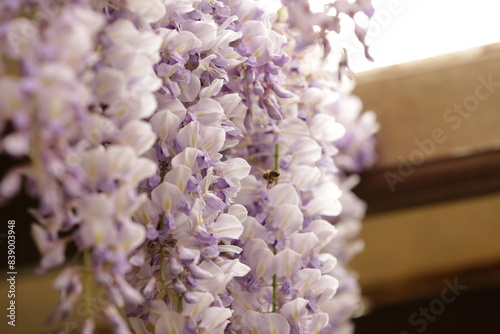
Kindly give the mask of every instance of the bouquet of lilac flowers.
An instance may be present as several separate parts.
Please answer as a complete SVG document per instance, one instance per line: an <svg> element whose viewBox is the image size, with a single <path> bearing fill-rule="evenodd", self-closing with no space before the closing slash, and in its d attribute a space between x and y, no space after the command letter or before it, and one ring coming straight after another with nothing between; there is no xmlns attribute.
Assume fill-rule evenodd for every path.
<svg viewBox="0 0 500 334"><path fill-rule="evenodd" d="M96 291L105 291L106 301L101 314L116 333L349 333L353 330L349 319L359 303L360 292L355 275L346 266L363 245L357 238L365 206L350 190L359 182L356 174L375 160L373 136L378 126L372 113L361 114L361 103L349 94L352 88L345 51L330 42L332 35L353 34L364 46L365 29L355 24L354 31L341 30L341 20L354 20L355 15L373 16L370 0L324 2L323 11L311 11L308 1L200 0L18 0L1 3L0 7L0 148L2 153L23 159L0 182L0 200L5 203L23 187L40 202L31 212L37 221L32 226L32 236L42 256L36 272L63 267L54 285L61 298L48 321L64 320L79 308L90 312ZM80 328L82 333L93 333L97 319L87 316ZM67 245L76 245L75 258L68 262L65 257Z"/></svg>

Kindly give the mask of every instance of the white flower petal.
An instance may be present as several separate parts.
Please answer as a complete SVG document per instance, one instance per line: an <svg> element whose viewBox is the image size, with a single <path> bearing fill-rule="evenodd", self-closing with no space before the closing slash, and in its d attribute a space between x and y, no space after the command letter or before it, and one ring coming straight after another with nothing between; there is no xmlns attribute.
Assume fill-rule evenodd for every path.
<svg viewBox="0 0 500 334"><path fill-rule="evenodd" d="M184 328L186 322L184 316L176 312L166 311L160 318L156 324L155 329L155 334L162 334L166 333L173 334L180 334L184 333Z"/></svg>
<svg viewBox="0 0 500 334"><path fill-rule="evenodd" d="M286 204L298 205L300 201L299 195L293 186L289 184L284 183L280 184L274 186L270 189L268 194L269 204L272 206L276 206Z"/></svg>
<svg viewBox="0 0 500 334"><path fill-rule="evenodd" d="M210 224L210 230L217 239L238 239L243 231L243 226L239 220L235 217L231 215L227 214L221 214L214 223Z"/></svg>

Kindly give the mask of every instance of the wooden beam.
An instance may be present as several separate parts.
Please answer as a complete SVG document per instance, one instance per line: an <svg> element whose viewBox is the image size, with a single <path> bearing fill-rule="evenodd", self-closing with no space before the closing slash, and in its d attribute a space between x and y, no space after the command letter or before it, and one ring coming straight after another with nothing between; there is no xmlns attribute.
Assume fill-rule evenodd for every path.
<svg viewBox="0 0 500 334"><path fill-rule="evenodd" d="M435 287L441 286L444 278L457 275L463 277L478 274L470 283L474 288L479 289L485 286L498 286L499 282L500 254L500 245L498 237L500 233L500 211L497 207L500 203L500 193L496 193L464 199L431 204L419 207L384 212L367 216L360 236L365 244L365 250L353 259L352 268L359 273L360 283L365 294L378 304L400 301L425 296L435 292Z"/></svg>
<svg viewBox="0 0 500 334"><path fill-rule="evenodd" d="M500 149L500 111L500 48L500 44L494 44L465 51L362 73L356 76L357 85L353 93L360 97L366 110L375 110L381 128L376 137L378 144L378 160L375 167L387 168L398 164L401 159L417 158L423 154L425 162L459 157L492 150Z"/></svg>
<svg viewBox="0 0 500 334"><path fill-rule="evenodd" d="M375 213L445 201L486 194L500 191L500 150L483 152L468 156L431 161L415 168L409 163L401 162L388 168L376 168L363 173L361 177L361 182L353 191L368 203L368 213Z"/></svg>

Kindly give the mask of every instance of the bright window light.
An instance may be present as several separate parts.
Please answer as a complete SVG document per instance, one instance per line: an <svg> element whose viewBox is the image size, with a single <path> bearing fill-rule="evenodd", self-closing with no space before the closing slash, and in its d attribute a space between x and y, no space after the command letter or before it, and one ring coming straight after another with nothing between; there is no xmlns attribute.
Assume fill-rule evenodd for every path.
<svg viewBox="0 0 500 334"><path fill-rule="evenodd" d="M352 71L358 72L426 58L488 44L500 42L500 21L498 17L500 10L500 2L491 0L460 1L454 0L374 0L375 14L370 23L367 39L371 46L370 53L375 60L373 63L365 60L360 45L350 42L351 50L348 50Z"/></svg>

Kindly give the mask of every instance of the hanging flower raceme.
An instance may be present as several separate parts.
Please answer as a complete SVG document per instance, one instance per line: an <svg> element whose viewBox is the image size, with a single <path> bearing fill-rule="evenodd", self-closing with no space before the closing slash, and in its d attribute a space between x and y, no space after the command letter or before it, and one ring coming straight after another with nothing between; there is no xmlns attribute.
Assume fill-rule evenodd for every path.
<svg viewBox="0 0 500 334"><path fill-rule="evenodd" d="M62 297L49 320L67 319L80 301L89 310L92 306L92 286L103 288L109 298L101 313L116 333L330 333L352 330L349 319L360 298L355 276L346 268L350 258L363 247L357 238L365 205L350 192L357 180L354 174L374 162L373 133L378 129L373 114L360 114L361 106L351 95L342 51L329 43L328 34L354 33L363 44L365 32L358 25L353 33L339 30L341 16L373 15L369 1L334 1L326 4L323 12L312 13L306 0L271 4L252 0L225 1L211 0L193 1L129 0L118 2L82 0L57 4L48 18L38 14L42 5L32 1L2 6L0 37L2 57L0 87L0 127L2 152L29 161L12 169L1 182L0 195L3 202L14 196L25 182L41 204L32 213L38 222L32 226L33 237L41 253L40 272L65 264L66 244L75 243L80 260L66 265L54 285ZM92 333L97 324L91 317L83 323L83 332ZM324 61L330 54L337 55L328 71Z"/></svg>
<svg viewBox="0 0 500 334"><path fill-rule="evenodd" d="M26 178L32 193L40 195L40 206L32 212L39 223L32 226L32 235L42 255L38 271L43 272L63 263L66 244L75 243L82 260L82 265L70 265L61 275L55 287L61 292L61 300L49 320L65 319L82 299L86 308L90 308L91 294L89 290L92 280L107 290L110 301L104 314L116 329L128 327L117 311L127 303L140 303L144 299L125 279L125 275L132 267L128 260L132 253L144 240L146 233L145 228L131 219L135 211L146 198L138 192L138 183L154 174L157 168L153 162L140 156L152 146L155 136L150 125L140 119L151 115L156 108L156 101L152 93L160 86L151 66L158 59L159 38L150 28L140 33L129 20L113 20L91 4L84 1L57 5L51 8L50 17L36 14L46 9L40 4L31 4L35 19L27 18L15 18L4 23L4 57L11 62L3 69L2 85L7 88L1 93L16 92L5 96L8 105L2 108L2 121L13 125L2 140L2 146L7 154L28 158L30 164L14 169L3 183L2 195L10 198L20 187L19 178ZM92 318L84 324L87 330L95 326ZM18 8L20 14L26 8Z"/></svg>

